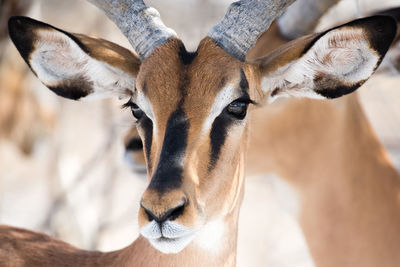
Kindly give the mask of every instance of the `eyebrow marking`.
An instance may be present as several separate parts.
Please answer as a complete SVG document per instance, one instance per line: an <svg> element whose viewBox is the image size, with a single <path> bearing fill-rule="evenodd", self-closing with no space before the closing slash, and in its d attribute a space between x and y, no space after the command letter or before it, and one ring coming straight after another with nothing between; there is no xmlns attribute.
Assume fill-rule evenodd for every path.
<svg viewBox="0 0 400 267"><path fill-rule="evenodd" d="M202 134L206 133L208 129L210 129L215 119L229 103L231 103L238 96L235 89L236 89L234 85L230 85L225 86L217 95L214 100L214 102L210 110L209 114L205 120L202 127Z"/></svg>
<svg viewBox="0 0 400 267"><path fill-rule="evenodd" d="M142 92L138 91L135 99L136 105L138 105L143 111L149 119L154 120L154 115L153 108L151 103L148 99Z"/></svg>

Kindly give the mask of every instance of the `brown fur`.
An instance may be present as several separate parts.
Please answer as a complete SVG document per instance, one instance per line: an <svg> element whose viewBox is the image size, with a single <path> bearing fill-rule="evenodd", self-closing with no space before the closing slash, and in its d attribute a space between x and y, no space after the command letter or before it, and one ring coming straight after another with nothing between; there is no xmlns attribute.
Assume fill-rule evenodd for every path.
<svg viewBox="0 0 400 267"><path fill-rule="evenodd" d="M185 113L189 127L184 157L182 161L182 183L173 189L156 190L150 185L142 197L142 207L139 213L139 223L142 227L150 221L143 207L158 215L162 214L175 207L184 196L187 200L184 211L173 221L191 228L200 228L208 222L218 219L224 221L224 233L221 242L221 248L217 251L200 248L194 241L178 254L162 254L148 245L148 241L140 237L131 246L119 251L103 254L78 250L39 234L28 232L18 235L19 230L5 227L1 252L18 258L18 252L33 238L40 251L32 261L32 252L25 259L23 254L19 259L25 260L32 265L51 264L61 264L72 259L78 260L80 266L98 265L103 266L151 266L155 265L172 266L235 266L238 215L243 195L243 185L245 154L249 132L249 120L237 121L228 130L215 168L210 171L207 167L210 160L210 134L202 134L202 127L217 94L222 89L217 85L230 84L238 91L244 89L239 86L241 80L240 75L242 70L248 81L250 98L259 103L268 95L260 89L261 74L265 74L265 65L247 64L234 59L221 49L209 38L205 38L200 44L195 58L188 65L179 55L183 49L180 40L172 39L157 48L141 65L133 98L142 92L152 105L155 125L151 146L151 155L145 160L156 165L161 161L161 153L167 130L167 122L172 113L179 108ZM347 106L342 104L339 110L327 113L329 120L324 121L316 114L298 112L306 122L299 120L286 122L297 126L295 138L282 124L282 132L274 130L281 121L268 120L268 127L272 127L269 133L262 133L269 150L274 151L269 163L278 165L274 170L300 190L302 205L301 222L317 264L329 266L332 262L339 266L355 261L350 257L340 258L346 251L337 246L351 233L348 229L358 230L375 241L384 241L386 237L394 235L392 220L397 224L397 215L387 222L384 236L381 230L369 232L369 226L374 226L376 213L371 213L371 205L376 200L368 201L368 196L378 194L378 199L391 204L378 211L381 216L387 216L397 203L393 205L393 190L397 194L394 183L379 189L373 177L367 176L377 169L388 177L395 176L391 166L385 168L371 162L370 169L352 170L353 162L360 158L362 163L369 159L383 160L378 145L371 136L358 140L371 149L371 153L360 152L356 139L359 129L368 128L357 120L360 116L357 107L345 117L340 117L341 112L346 112ZM287 56L278 51L279 59L271 58L267 60L275 68L301 55L303 50L312 40L307 37ZM307 134L312 116L316 118L319 126L325 126L319 138L310 138ZM298 172L293 172L292 161L284 159L290 152L296 160L302 159L304 164ZM345 166L343 173L328 180L323 179L325 171ZM366 242L362 238L360 242L348 242L345 248L356 250ZM354 145L355 149L350 158L340 157L343 149L352 149ZM289 147L276 147L278 142L268 143L277 138L284 140ZM357 195L357 183L363 183L368 190ZM326 154L316 153L324 143L330 148ZM383 251L379 246L376 251L396 257L391 251ZM156 168L148 168L148 175L152 180ZM317 237L313 236L314 226L320 228ZM300 142L301 133L306 133L304 142ZM355 131L345 129L349 125L354 125ZM327 225L335 219L339 219L336 225ZM333 259L325 259L331 255L337 256L337 262ZM334 227L343 222L344 229ZM139 121L139 133L144 137ZM309 221L322 214L323 218ZM269 139L267 134L278 134ZM374 260L368 260L364 265L370 264ZM22 261L15 266L24 266ZM332 156L337 161L331 162ZM52 258L54 252L57 259ZM341 147L339 151L333 149ZM358 181L360 175L363 179Z"/></svg>
<svg viewBox="0 0 400 267"><path fill-rule="evenodd" d="M139 73L140 61L137 55L131 51L113 43L103 39L95 37L91 37L86 35L80 34L74 34L87 48L91 56L97 60L106 62L112 66L121 69L128 74L135 76Z"/></svg>
<svg viewBox="0 0 400 267"><path fill-rule="evenodd" d="M153 138L151 159L155 166L159 160L168 117L177 108L181 98L185 96L183 108L191 125L187 138L188 148L184 163L182 186L174 191L166 190L164 194L156 193L150 188L143 194L142 203L155 213L160 214L174 206L184 196L189 200L183 214L174 220L188 227L200 227L210 220L219 219L224 223L224 233L218 253L201 248L192 242L179 254L163 254L150 246L147 240L140 236L131 246L120 251L105 253L83 251L41 234L4 226L0 235L0 257L3 262L15 266L69 266L77 264L83 266L234 266L236 261L236 249L238 214L243 195L244 155L246 144L247 127L245 123L230 133L222 150L218 166L233 166L229 168L217 168L211 173L207 172L209 157L209 135L200 136L202 124L216 95L220 89L214 84L221 84L221 76L227 82L238 85L241 67L247 75L254 76L250 67L233 59L221 49L220 50L211 39L205 38L199 46L198 55L189 66L184 65L178 55L182 45L179 40L173 39L156 49L152 55L143 62L137 80L136 90L141 91L153 105L157 131ZM149 221L142 207L139 213L139 224L143 225ZM255 80L249 78L250 88L257 88ZM26 256L24 247L28 247L33 250ZM227 67L221 69L221 63Z"/></svg>
<svg viewBox="0 0 400 267"><path fill-rule="evenodd" d="M246 168L251 174L268 173L276 173L292 185L299 194L301 202L300 222L316 266L326 267L335 266L397 266L400 261L397 250L400 245L400 238L398 231L400 223L399 202L400 177L388 159L384 149L373 132L359 102L357 93L339 99L326 101L303 99L286 99L254 110L252 115ZM285 43L285 40L275 36L275 43ZM258 57L256 52L253 57Z"/></svg>
<svg viewBox="0 0 400 267"><path fill-rule="evenodd" d="M258 124L257 130L252 131L247 168L257 172L274 172L291 184L299 194L301 202L300 222L310 248L311 253L317 266L397 266L400 260L397 249L400 245L399 225L400 221L399 204L400 177L388 159L384 149L375 136L361 108L356 95L352 95L331 102L323 101L293 99L276 103L261 110L255 110L253 120L258 121L265 120L265 124Z"/></svg>
<svg viewBox="0 0 400 267"><path fill-rule="evenodd" d="M200 43L197 56L189 67L184 65L178 55L181 44L179 40L172 40L161 47L157 48L151 56L143 62L140 73L137 79L137 89L147 96L150 102L153 103L154 115L157 119L157 136L153 137L151 160L156 165L158 164L168 118L178 107L184 97L183 109L190 123L184 167L183 182L182 188L177 192L168 191L156 198L157 192L152 192L149 188L143 195L142 202L157 213L163 213L180 202L183 196L187 197L189 205L185 207L185 213L174 221L189 226L197 226L203 220L217 217L223 213L227 201L225 196L231 191L235 192L240 188L230 187L228 181L235 177L234 168L228 168L224 172L208 173L207 168L209 157L209 135L201 136L201 127L207 115L215 97L221 88L214 86L221 83L221 76L229 83L239 83L238 77L239 69L242 64L238 61L234 61L210 39L206 38ZM233 151L227 151L228 156L226 160L232 166L239 164L240 157L233 157L235 150L242 151L244 147L243 140L239 143L232 146ZM140 226L148 223L148 219L144 212L140 212L139 217ZM143 91L143 84L152 89ZM217 192L221 199L216 198L212 192ZM202 206L204 202L207 209L203 211ZM148 173L149 178L154 174L154 167L152 173ZM233 159L237 164L231 163ZM226 68L220 68L222 64Z"/></svg>

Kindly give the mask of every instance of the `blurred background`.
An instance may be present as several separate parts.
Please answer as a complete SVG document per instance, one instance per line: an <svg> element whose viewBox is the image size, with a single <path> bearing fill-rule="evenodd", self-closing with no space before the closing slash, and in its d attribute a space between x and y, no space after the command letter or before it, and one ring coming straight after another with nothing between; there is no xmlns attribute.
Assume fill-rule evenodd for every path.
<svg viewBox="0 0 400 267"><path fill-rule="evenodd" d="M143 175L133 173L124 159L123 137L134 121L129 111L120 109L122 102L117 100L107 100L80 103L59 98L39 82L30 71L8 38L6 31L6 24L9 14L24 14L68 31L98 36L129 48L129 43L112 23L98 10L86 1L78 0L0 0L0 196L0 224L7 224L42 231L82 248L108 251L118 249L128 245L138 236L137 215L140 197L146 186L146 180ZM239 233L238 266L313 266L304 239L294 217L283 207L281 194L277 195L272 176L267 175L247 178L245 198L241 211ZM379 138L388 151L393 163L400 169L400 76L394 65L385 61L378 72L359 90L362 104ZM194 50L210 28L222 18L231 0L150 0L145 3L157 8L165 24L176 31L189 50ZM323 17L318 28L322 29L372 11L400 5L400 0L342 0ZM261 224L253 225L255 210ZM400 52L399 46L393 53Z"/></svg>

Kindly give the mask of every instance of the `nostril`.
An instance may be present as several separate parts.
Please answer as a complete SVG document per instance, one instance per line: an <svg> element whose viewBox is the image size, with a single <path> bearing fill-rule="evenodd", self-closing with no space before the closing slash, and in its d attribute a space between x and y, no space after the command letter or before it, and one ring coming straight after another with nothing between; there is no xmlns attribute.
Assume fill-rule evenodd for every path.
<svg viewBox="0 0 400 267"><path fill-rule="evenodd" d="M187 202L185 198L183 198L180 203L173 208L169 209L160 215L158 216L153 212L142 204L141 205L145 212L147 216L149 221L153 220L159 223L161 223L168 220L174 220L183 214L185 207L187 204Z"/></svg>
<svg viewBox="0 0 400 267"><path fill-rule="evenodd" d="M142 204L141 205L141 206L144 210L147 216L149 221L153 221L154 220L158 222L159 217L157 216L148 209Z"/></svg>
<svg viewBox="0 0 400 267"><path fill-rule="evenodd" d="M164 215L164 220L162 221L169 220L174 220L183 214L185 206L185 202L183 200L179 205L167 211Z"/></svg>

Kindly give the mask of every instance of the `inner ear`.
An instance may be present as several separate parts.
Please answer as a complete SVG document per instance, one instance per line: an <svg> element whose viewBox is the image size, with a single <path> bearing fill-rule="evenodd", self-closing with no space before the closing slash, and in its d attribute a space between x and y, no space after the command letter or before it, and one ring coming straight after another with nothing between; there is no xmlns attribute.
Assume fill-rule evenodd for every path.
<svg viewBox="0 0 400 267"><path fill-rule="evenodd" d="M396 23L392 18L383 16L376 16L354 21L327 31L321 34L314 34L294 41L273 52L268 56L259 60L264 77L262 81L262 90L271 92L270 99L282 96L286 97L290 96L316 98L335 98L352 92L362 85L375 71L391 44L396 32Z"/></svg>
<svg viewBox="0 0 400 267"><path fill-rule="evenodd" d="M25 17L12 17L9 21L9 32L12 40L22 56L35 74L47 87L60 96L76 100L97 97L108 97L116 95L122 97L130 94L134 87L136 77L140 64L138 57L128 50L110 42L100 39L78 34L71 34L47 24Z"/></svg>

